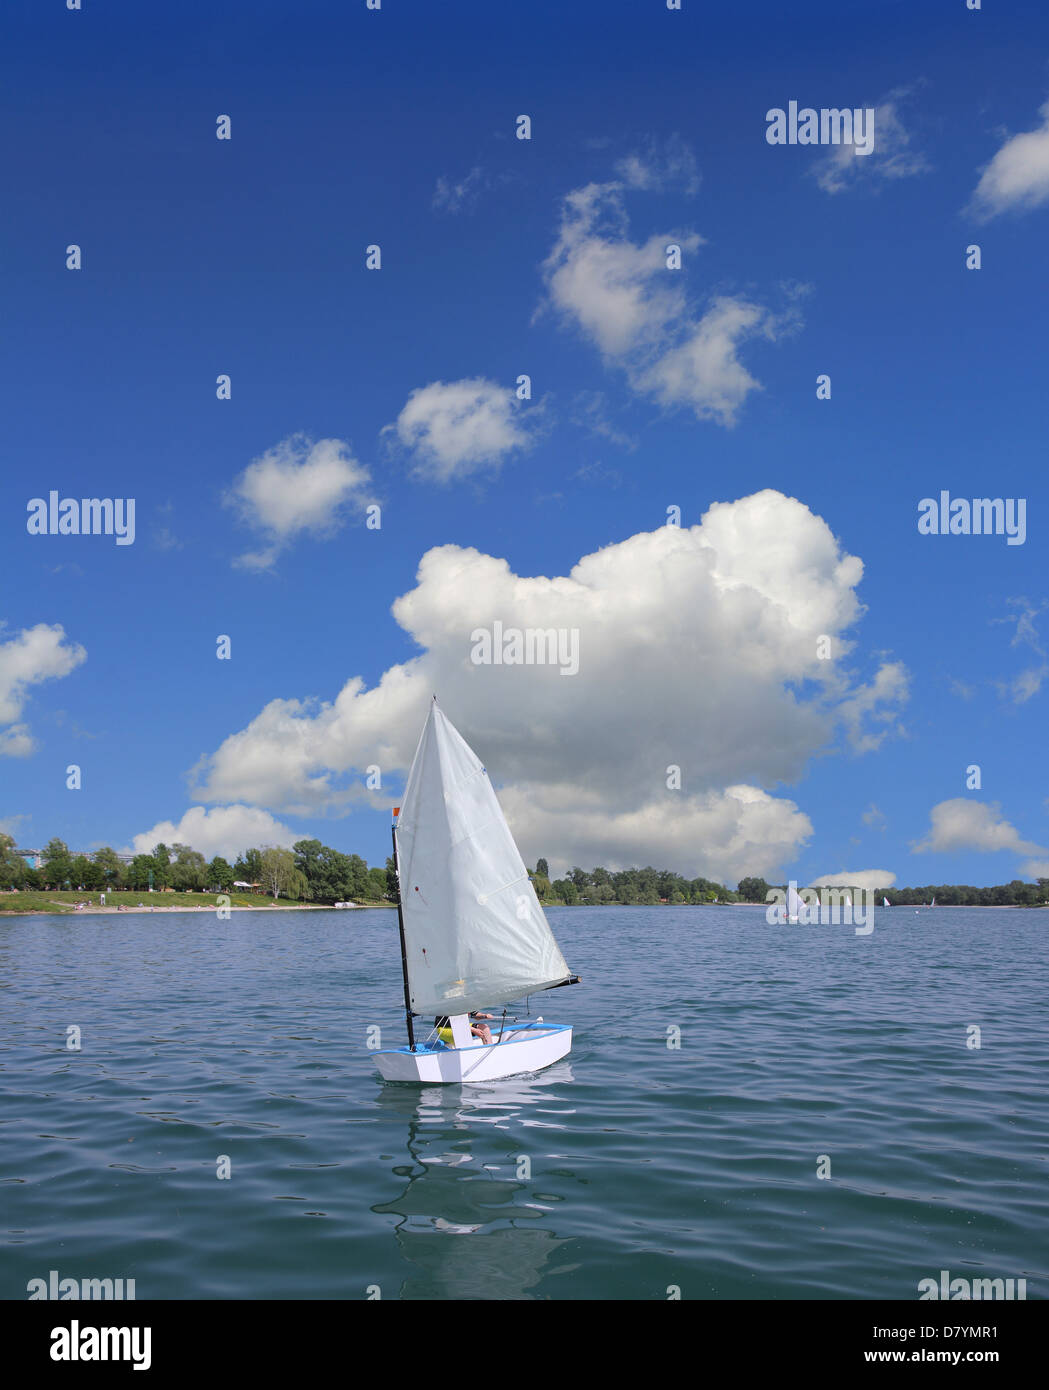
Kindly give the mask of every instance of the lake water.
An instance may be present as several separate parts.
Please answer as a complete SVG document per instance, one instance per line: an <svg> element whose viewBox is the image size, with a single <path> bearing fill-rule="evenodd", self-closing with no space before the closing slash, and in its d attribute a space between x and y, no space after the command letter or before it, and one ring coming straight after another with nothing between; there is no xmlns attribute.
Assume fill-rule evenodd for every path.
<svg viewBox="0 0 1049 1390"><path fill-rule="evenodd" d="M576 1025L572 1056L537 1076L458 1088L381 1083L366 1046L369 1025L381 1025L384 1046L404 1042L396 914L391 911L236 913L227 923L199 914L0 919L0 1298L22 1298L35 1276L135 1278L137 1298L365 1298L377 1286L383 1299L665 1299L672 1285L686 1298L915 1298L922 1277L1027 1277L1029 1299L1049 1291L1047 912L1012 910L880 910L868 938L845 926L768 927L762 908L552 909L548 916L581 986L533 997L531 1013ZM69 1027L81 1028L81 1051L66 1049ZM982 1030L980 1049L966 1047L971 1025ZM668 1029L680 1029L680 1048L668 1048ZM232 1177L215 1177L224 1154Z"/></svg>

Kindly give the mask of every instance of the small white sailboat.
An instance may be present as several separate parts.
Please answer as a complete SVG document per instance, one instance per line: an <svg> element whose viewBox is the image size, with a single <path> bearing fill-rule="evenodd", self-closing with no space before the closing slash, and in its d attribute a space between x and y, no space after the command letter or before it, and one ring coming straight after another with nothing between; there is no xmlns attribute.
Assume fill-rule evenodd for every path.
<svg viewBox="0 0 1049 1390"><path fill-rule="evenodd" d="M439 708L435 697L411 767L393 831L394 858L400 888L398 909L408 1046L374 1052L377 1067L387 1081L456 1083L488 1080L541 1070L568 1054L572 1041L572 1026L533 1020L490 1019L492 1041L489 1045L473 1034L470 1015L552 988L577 983L555 941L483 765ZM428 1038L417 1042L413 1019L428 1015L436 1020Z"/></svg>
<svg viewBox="0 0 1049 1390"><path fill-rule="evenodd" d="M787 891L786 908L787 922L791 924L797 924L799 920L799 914L802 904L802 900L793 882L788 885Z"/></svg>
<svg viewBox="0 0 1049 1390"><path fill-rule="evenodd" d="M853 905L850 892L846 892L844 899L844 906L851 909Z"/></svg>
<svg viewBox="0 0 1049 1390"><path fill-rule="evenodd" d="M883 907L888 908L890 905L887 897L883 897Z"/></svg>
<svg viewBox="0 0 1049 1390"><path fill-rule="evenodd" d="M931 901L930 906L930 907L935 908L936 904L935 896L934 895Z"/></svg>

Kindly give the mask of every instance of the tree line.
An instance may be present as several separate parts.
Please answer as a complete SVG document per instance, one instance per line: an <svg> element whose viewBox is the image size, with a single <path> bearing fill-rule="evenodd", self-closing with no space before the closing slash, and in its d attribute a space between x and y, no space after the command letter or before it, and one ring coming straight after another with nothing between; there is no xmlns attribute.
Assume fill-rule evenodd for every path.
<svg viewBox="0 0 1049 1390"><path fill-rule="evenodd" d="M230 893L235 881L257 885L268 895L315 902L360 901L379 902L396 901L396 880L391 857L383 867L370 867L360 855L340 853L315 839L302 839L290 849L272 847L247 849L231 864L221 855L208 861L203 854L184 844L157 844L151 854L138 854L126 865L111 847L102 847L89 856L72 854L62 839L51 839L41 853L41 867L34 868L15 852L15 841L8 835L0 835L0 888L26 890L142 891L171 889L184 892Z"/></svg>
<svg viewBox="0 0 1049 1390"><path fill-rule="evenodd" d="M550 880L547 860L540 858L531 877L540 901L548 905L618 905L759 903L766 906L771 888L786 892L787 884L773 885L758 877L742 877L734 892L722 884L703 878L689 879L670 870L657 870L651 867L612 871L598 867L589 872L573 867L565 878ZM1014 880L1007 884L980 888L967 885L927 885L923 887L876 890L876 901L887 898L891 906L921 906L935 901L941 906L1039 906L1049 902L1049 878L1040 878L1035 882ZM855 884L832 885L839 892L849 891L857 902L860 890Z"/></svg>
<svg viewBox="0 0 1049 1390"><path fill-rule="evenodd" d="M1041 906L1049 900L1049 878L1039 878L1034 883L1016 879L1007 884L984 887L945 884L916 887L875 889L875 902L887 899L891 907L928 905L935 899L937 906ZM788 885L770 885L762 878L745 878L739 881L737 890L740 901L765 904L770 886L785 892ZM844 884L833 886L838 892L850 891L854 898L860 890L854 885ZM807 886L799 883L799 889Z"/></svg>
<svg viewBox="0 0 1049 1390"><path fill-rule="evenodd" d="M179 891L231 892L235 880L255 885L271 896L318 902L398 902L398 891L392 857L387 857L384 867L369 867L360 855L342 853L315 839L302 839L290 849L272 847L247 849L231 864L220 855L209 860L185 844L158 844L151 854L137 854L129 865L122 862L111 847L102 847L89 856L72 854L61 839L51 839L42 852L41 868L32 868L16 851L13 837L0 833L0 889L40 890L79 889L86 891L172 889ZM786 892L786 885L771 885L759 877L742 877L735 891L704 877L690 879L671 870L648 867L613 871L597 867L589 872L574 866L565 877L551 880L547 860L541 857L530 876L540 902L549 905L618 905L766 903L770 887ZM985 887L944 884L910 888L876 890L876 899L887 898L891 906L921 906L934 900L941 906L1039 906L1049 901L1049 877L1032 883L1016 879L1007 884ZM835 888L857 895L858 886L844 883Z"/></svg>
<svg viewBox="0 0 1049 1390"><path fill-rule="evenodd" d="M551 881L547 860L540 857L531 878L540 902L552 905L598 905L602 904L651 905L666 902L672 904L692 904L737 902L737 895L720 883L701 877L689 879L669 870L649 867L612 871L598 867L589 872L577 867L570 868L566 877Z"/></svg>

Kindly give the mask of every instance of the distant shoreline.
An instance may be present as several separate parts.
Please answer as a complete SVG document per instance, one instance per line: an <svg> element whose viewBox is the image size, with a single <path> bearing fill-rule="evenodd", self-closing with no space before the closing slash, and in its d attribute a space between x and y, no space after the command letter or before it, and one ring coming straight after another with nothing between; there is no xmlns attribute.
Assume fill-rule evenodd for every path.
<svg viewBox="0 0 1049 1390"><path fill-rule="evenodd" d="M53 909L37 908L25 911L13 911L0 908L0 917L11 918L26 918L36 916L81 917L103 915L119 916L152 913L168 914L179 913L216 913L220 908L218 904L164 906L144 904L143 906L107 906L89 905L79 910L71 906ZM257 906L231 905L220 909L224 912L264 912L276 909L282 911L343 911L348 912L396 906L392 904L355 904L353 908L337 909L330 904L282 904L273 900Z"/></svg>

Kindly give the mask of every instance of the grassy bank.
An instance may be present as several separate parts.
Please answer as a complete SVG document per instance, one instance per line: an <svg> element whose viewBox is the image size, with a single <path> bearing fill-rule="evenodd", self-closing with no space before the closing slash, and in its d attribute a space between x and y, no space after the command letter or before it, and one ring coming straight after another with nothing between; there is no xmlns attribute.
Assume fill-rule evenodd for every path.
<svg viewBox="0 0 1049 1390"><path fill-rule="evenodd" d="M87 902L89 912L100 913L99 894L80 891L42 891L0 893L0 915L36 913L73 914L77 902ZM129 911L186 909L215 910L217 896L210 893L184 892L111 891L106 893L105 912L124 906ZM228 895L230 908L239 910L268 908L273 899L259 895L241 892L232 892ZM276 904L282 908L321 908L329 905L282 898ZM361 906L390 906L390 904L362 902Z"/></svg>

